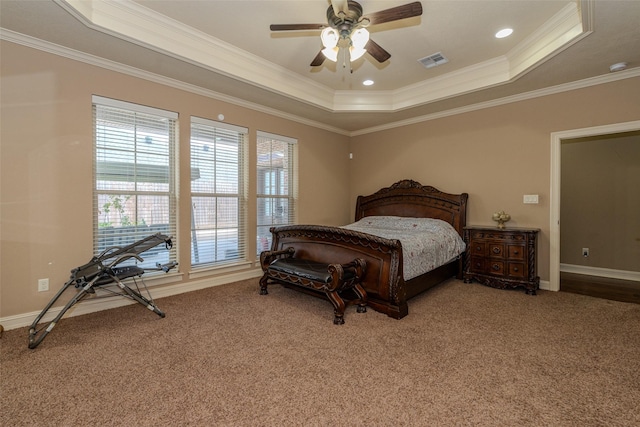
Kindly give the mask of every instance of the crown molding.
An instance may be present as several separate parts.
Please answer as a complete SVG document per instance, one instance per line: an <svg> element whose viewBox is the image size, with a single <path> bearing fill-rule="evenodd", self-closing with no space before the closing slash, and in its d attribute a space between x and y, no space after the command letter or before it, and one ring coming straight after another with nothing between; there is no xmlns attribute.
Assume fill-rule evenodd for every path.
<svg viewBox="0 0 640 427"><path fill-rule="evenodd" d="M350 133L351 137L372 133L429 121L480 110L541 97L589 87L613 82L630 78L635 78L640 77L640 67L623 71L567 83L519 94L448 110L440 112L416 117L379 126L354 131Z"/></svg>
<svg viewBox="0 0 640 427"><path fill-rule="evenodd" d="M493 86L508 81L509 71L507 59L503 56L429 79L417 84L404 87L395 91L336 91L334 107L337 111L345 112L362 111L394 112L431 102L437 101Z"/></svg>
<svg viewBox="0 0 640 427"><path fill-rule="evenodd" d="M350 132L342 129L275 109L210 90L194 85L139 69L82 52L9 30L0 28L0 39L9 42L87 64L152 82L188 92L259 112L271 115L302 124L336 133L342 135L349 136Z"/></svg>
<svg viewBox="0 0 640 427"><path fill-rule="evenodd" d="M333 90L310 79L290 72L286 69L216 38L156 12L130 0L111 1L107 0L53 0L89 28L126 40L134 44L160 52L167 55L268 90L286 95L327 110L333 110ZM260 69L260 73L256 73L255 69Z"/></svg>
<svg viewBox="0 0 640 427"><path fill-rule="evenodd" d="M509 63L505 55L458 70L443 75L399 90L395 105L398 110L408 108L427 103L441 100L473 92L481 89L485 89L496 85L508 82L510 74Z"/></svg>
<svg viewBox="0 0 640 427"><path fill-rule="evenodd" d="M506 54L510 64L510 78L516 78L524 74L577 42L592 33L593 17L593 7L580 7L579 3L575 2L569 4L522 42ZM593 5L594 0L582 0L582 3Z"/></svg>
<svg viewBox="0 0 640 427"><path fill-rule="evenodd" d="M579 8L577 3L570 3L554 16L535 32L505 55L470 66L393 91L381 92L372 92L336 91L334 111L397 111L495 86L515 80L534 68L590 34L592 24L583 25L583 18L592 23L593 7ZM583 0L583 3L592 4L594 0Z"/></svg>
<svg viewBox="0 0 640 427"><path fill-rule="evenodd" d="M61 46L45 41L8 30L0 27L0 39L27 47L113 71L214 99L223 102L271 115L342 135L352 137L405 126L479 110L540 97L636 77L640 77L640 67L633 68L626 70L537 90L485 102L479 103L378 126L353 131L349 131L295 115L209 90L173 79L155 74Z"/></svg>
<svg viewBox="0 0 640 427"><path fill-rule="evenodd" d="M491 59L469 67L392 91L336 91L298 74L293 74L279 66L167 17L130 0L111 1L107 0L53 0L90 28L112 35L224 75L332 112L394 112L505 83L512 81L588 34L591 25L584 25L583 20L592 21L593 0L582 0L570 3L522 43L503 56ZM259 68L260 74L254 71Z"/></svg>

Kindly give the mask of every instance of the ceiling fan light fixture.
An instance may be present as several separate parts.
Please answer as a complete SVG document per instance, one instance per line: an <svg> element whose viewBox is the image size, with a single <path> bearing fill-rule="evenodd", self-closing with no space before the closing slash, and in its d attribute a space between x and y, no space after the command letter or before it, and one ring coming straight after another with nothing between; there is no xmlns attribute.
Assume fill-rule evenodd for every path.
<svg viewBox="0 0 640 427"><path fill-rule="evenodd" d="M350 39L353 47L357 48L364 49L369 40L369 31L364 28L360 28L352 32Z"/></svg>
<svg viewBox="0 0 640 427"><path fill-rule="evenodd" d="M336 29L331 27L327 27L322 30L321 37L322 43L324 47L328 49L332 49L336 47L338 43L339 39L339 34Z"/></svg>
<svg viewBox="0 0 640 427"><path fill-rule="evenodd" d="M312 60L310 66L315 67L320 66L327 58L336 62L340 50L348 48L350 53L344 52L344 57L349 54L352 61L361 57L366 52L379 63L384 63L392 56L386 50L369 38L369 32L364 28L370 25L383 24L420 16L423 12L421 1L414 1L410 3L386 9L364 16L362 7L358 1L352 0L330 0L331 5L326 10L327 24L270 24L271 31L309 30L321 30L321 40L324 48Z"/></svg>
<svg viewBox="0 0 640 427"><path fill-rule="evenodd" d="M366 49L361 48L353 46L350 46L349 49L350 57L350 61L354 61L360 58L366 53Z"/></svg>
<svg viewBox="0 0 640 427"><path fill-rule="evenodd" d="M339 49L340 48L336 47L331 48L327 47L322 50L322 54L328 59L334 62L337 62L337 60Z"/></svg>

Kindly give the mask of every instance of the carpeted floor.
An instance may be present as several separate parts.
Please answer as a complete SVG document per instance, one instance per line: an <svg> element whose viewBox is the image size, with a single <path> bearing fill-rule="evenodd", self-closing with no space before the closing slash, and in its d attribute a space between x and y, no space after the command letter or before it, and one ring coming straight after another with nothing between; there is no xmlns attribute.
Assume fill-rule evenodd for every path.
<svg viewBox="0 0 640 427"><path fill-rule="evenodd" d="M274 285L267 296L259 296L257 280L226 285L157 300L167 316L164 320L137 305L62 320L36 350L27 349L27 328L5 332L0 342L1 426L135 426L158 425L217 426L640 426L640 305L605 300L574 294L541 291L534 298L521 291L498 290L453 279L409 301L409 316L397 321L370 309L363 315L348 307L343 326L335 326L330 302Z"/></svg>

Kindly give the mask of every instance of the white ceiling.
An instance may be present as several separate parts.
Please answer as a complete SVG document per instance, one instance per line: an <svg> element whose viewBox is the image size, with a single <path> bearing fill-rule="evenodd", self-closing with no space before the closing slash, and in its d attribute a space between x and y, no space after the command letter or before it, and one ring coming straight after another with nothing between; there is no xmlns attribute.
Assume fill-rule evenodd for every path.
<svg viewBox="0 0 640 427"><path fill-rule="evenodd" d="M321 48L319 31L270 32L269 24L325 23L329 0L270 1L140 0L46 0L32 1L0 0L0 21L3 39L28 44L46 41L81 55L90 55L176 81L229 100L255 105L336 130L352 133L555 86L609 75L609 66L615 62L627 61L630 67L619 75L636 75L640 65L640 0L422 0L422 16L369 27L371 38L393 55L381 65L368 54L351 65L326 61L319 68L308 65ZM408 3L404 0L360 0L364 15ZM417 60L440 51L450 62L427 70ZM505 27L514 28L513 35L505 39L495 39L494 32ZM375 80L374 86L364 87L361 82L366 79Z"/></svg>

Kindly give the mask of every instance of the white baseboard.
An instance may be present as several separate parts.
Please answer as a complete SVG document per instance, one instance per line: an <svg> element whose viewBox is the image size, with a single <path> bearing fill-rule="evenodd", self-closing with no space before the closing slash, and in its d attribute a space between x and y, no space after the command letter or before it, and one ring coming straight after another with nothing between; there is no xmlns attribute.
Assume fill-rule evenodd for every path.
<svg viewBox="0 0 640 427"><path fill-rule="evenodd" d="M262 276L262 271L258 269L248 270L213 278L208 278L160 288L151 288L154 300L193 291L221 285L249 279L257 278ZM137 303L135 301L122 297L118 298L114 297L113 298L95 299L89 299L82 301L67 311L64 318L77 316ZM3 326L5 330L9 330L29 326L40 313L40 311L0 318L0 322ZM62 307L54 307L49 310L41 321L51 321L62 309Z"/></svg>
<svg viewBox="0 0 640 427"><path fill-rule="evenodd" d="M635 281L640 281L640 272L632 271L618 270L603 268L566 264L560 263L560 271L570 273L610 278Z"/></svg>
<svg viewBox="0 0 640 427"><path fill-rule="evenodd" d="M153 296L154 300L193 291L249 279L257 278L262 276L262 271L258 269L247 271L227 275L217 278L208 278L160 288L153 289ZM137 303L127 298L110 298L90 300L86 300L79 303L72 308L66 313L65 317L72 317ZM30 326L33 321L40 313L39 311L0 318L0 324L2 324L5 330L10 330ZM43 317L42 321L50 321L59 313L62 307L54 307ZM549 281L540 281L540 290L550 290Z"/></svg>
<svg viewBox="0 0 640 427"><path fill-rule="evenodd" d="M545 281L541 280L539 286L540 289L543 290L551 291L552 290L550 286L550 282L549 281Z"/></svg>

